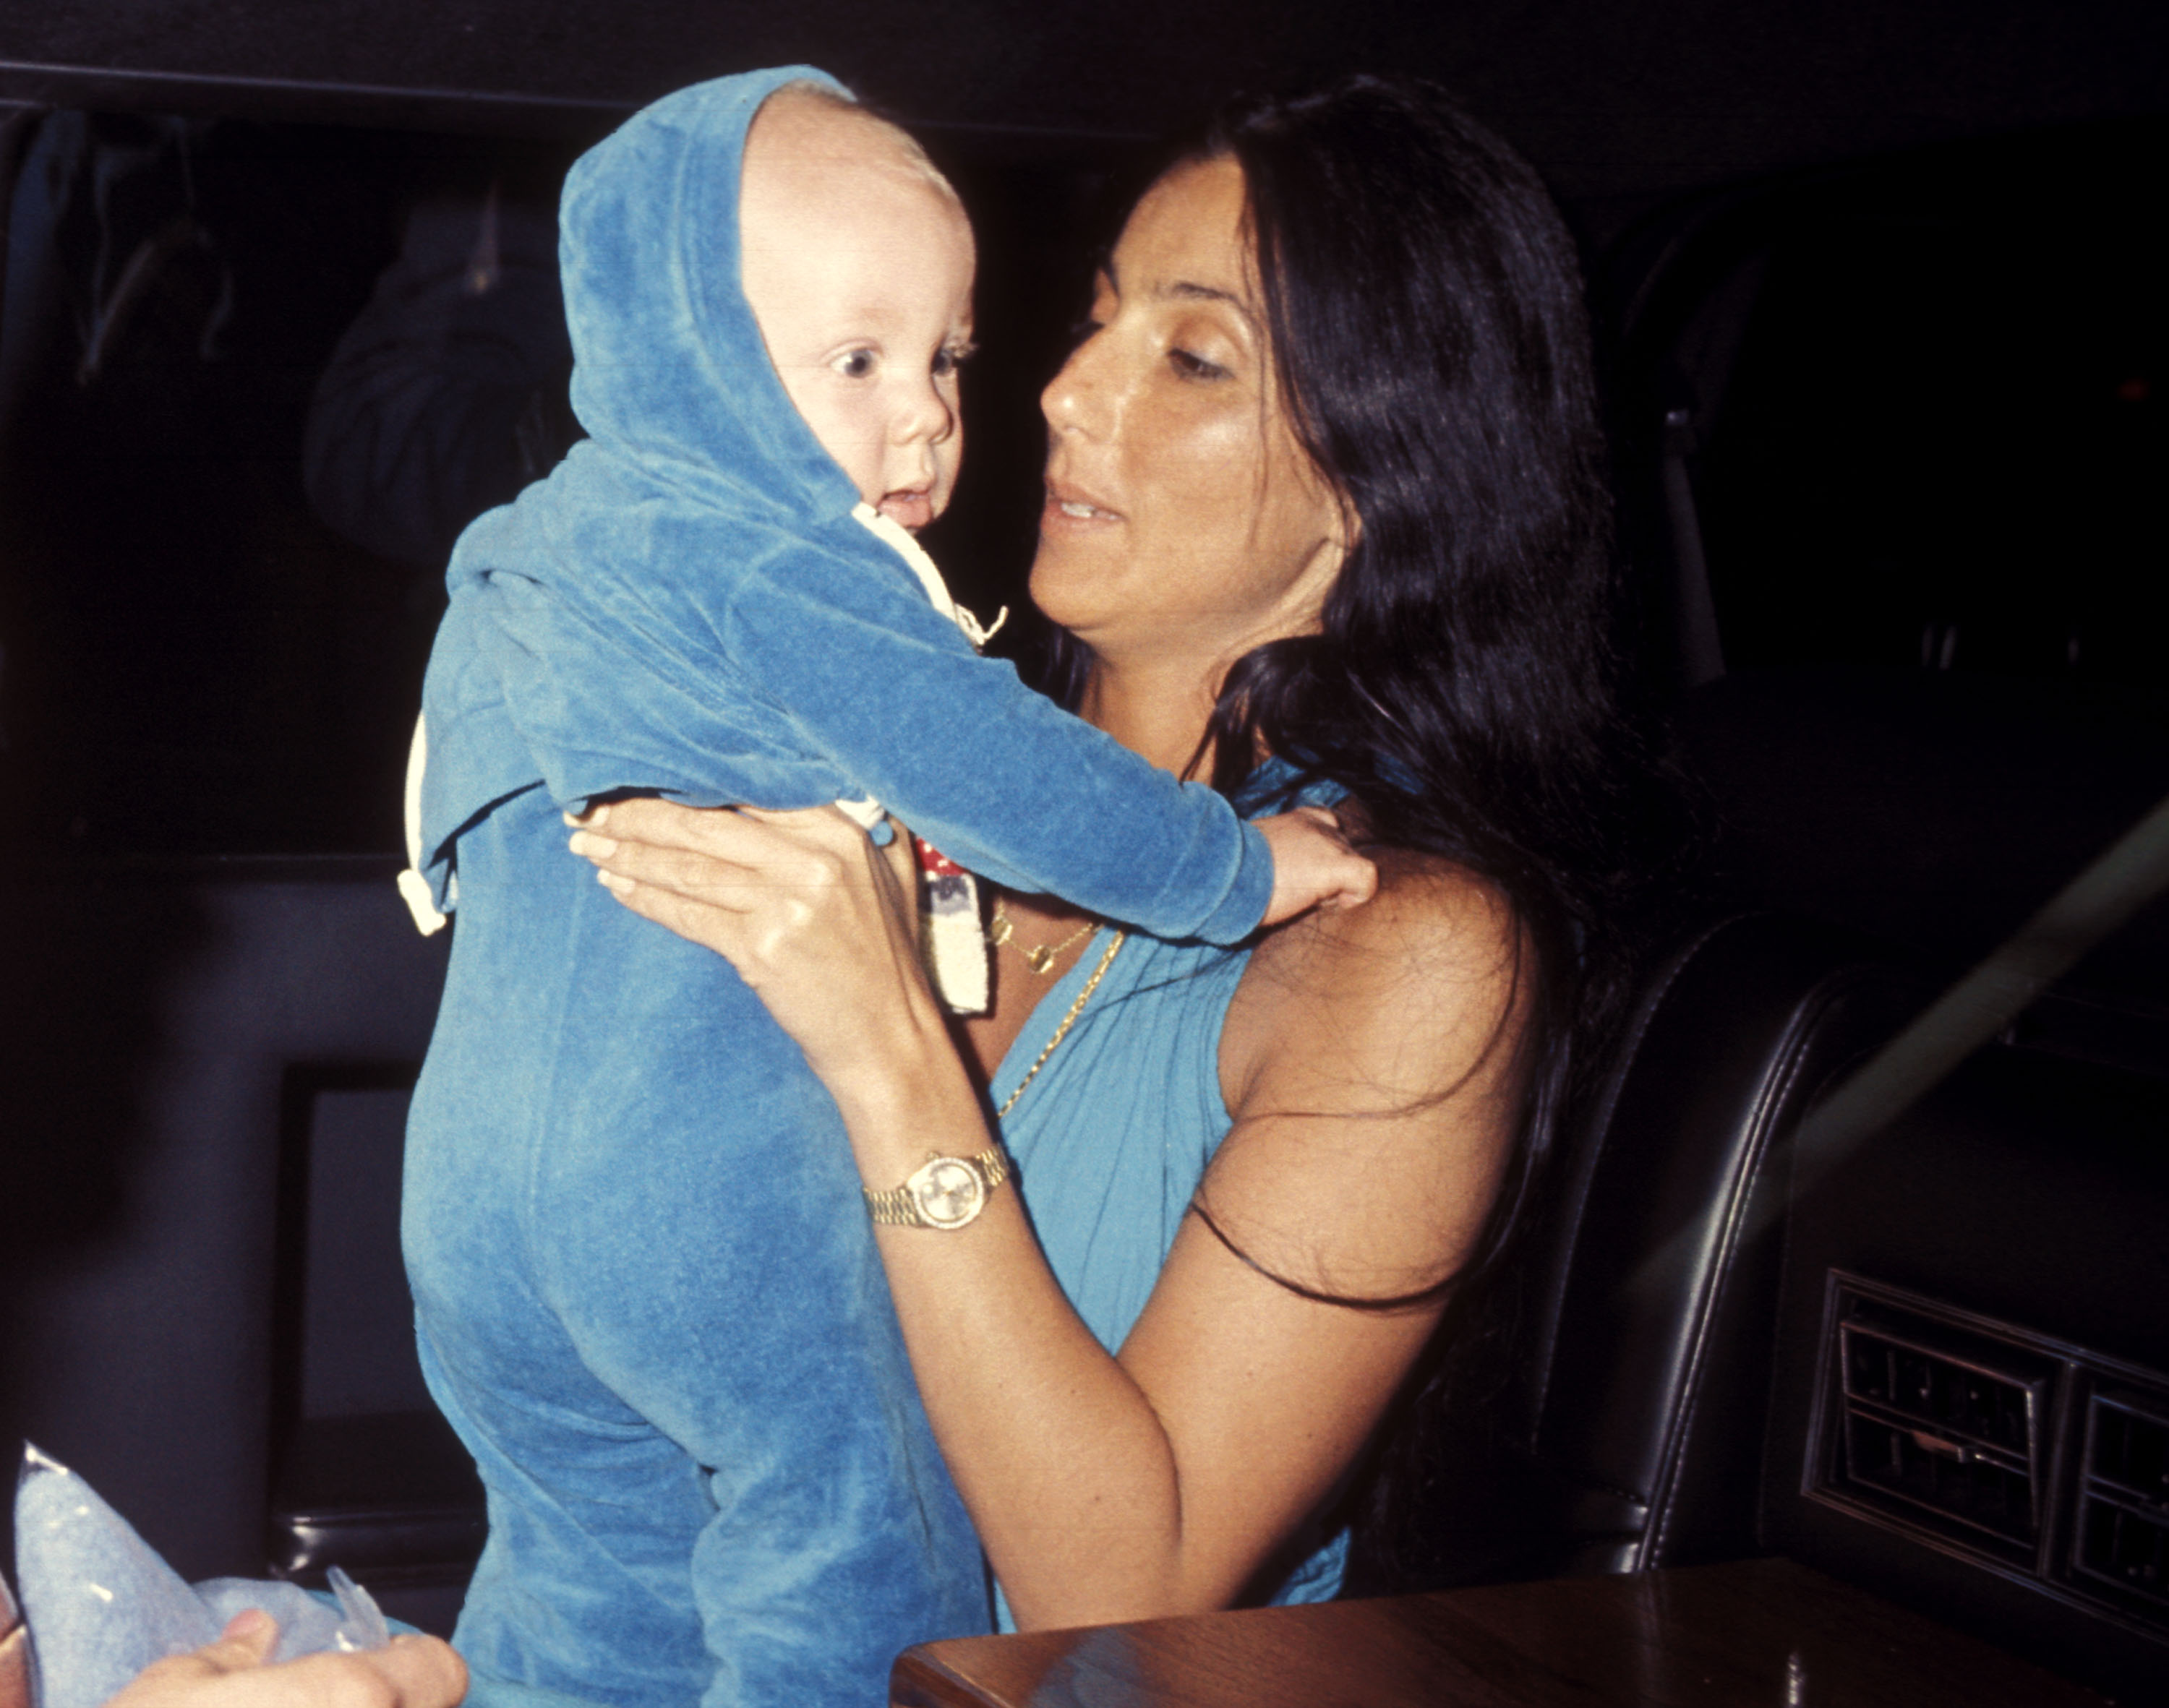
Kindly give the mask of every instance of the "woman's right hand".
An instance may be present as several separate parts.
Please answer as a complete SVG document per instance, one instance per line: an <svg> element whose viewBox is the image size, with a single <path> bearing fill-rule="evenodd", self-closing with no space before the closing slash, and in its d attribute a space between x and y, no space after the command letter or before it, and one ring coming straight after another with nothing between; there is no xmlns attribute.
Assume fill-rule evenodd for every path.
<svg viewBox="0 0 2169 1708"><path fill-rule="evenodd" d="M571 849L598 864L600 879L628 908L728 959L841 1104L858 1090L887 1093L916 1065L953 1058L942 1012L930 991L919 957L908 840L899 834L885 855L850 819L830 806L780 812L751 808L698 809L653 798L634 798L594 807L575 824Z"/></svg>
<svg viewBox="0 0 2169 1708"><path fill-rule="evenodd" d="M218 1641L199 1650L153 1663L110 1700L106 1708L454 1708L466 1695L466 1667L450 1645L435 1637L402 1635L383 1649L344 1653L320 1653L277 1664L266 1663L279 1636L276 1621L259 1610L248 1610L230 1620Z"/></svg>

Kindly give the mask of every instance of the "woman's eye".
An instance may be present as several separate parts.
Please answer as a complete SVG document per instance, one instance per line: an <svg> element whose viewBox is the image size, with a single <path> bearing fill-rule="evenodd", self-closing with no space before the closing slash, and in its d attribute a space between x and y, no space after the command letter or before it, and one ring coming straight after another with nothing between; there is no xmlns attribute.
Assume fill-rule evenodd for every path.
<svg viewBox="0 0 2169 1708"><path fill-rule="evenodd" d="M1177 372L1186 378L1203 380L1226 379L1230 371L1225 367L1179 348L1173 348L1168 351L1168 359Z"/></svg>
<svg viewBox="0 0 2169 1708"><path fill-rule="evenodd" d="M1098 317L1088 315L1074 322L1069 329L1068 346L1073 351L1080 347L1103 328L1105 322Z"/></svg>
<svg viewBox="0 0 2169 1708"><path fill-rule="evenodd" d="M876 354L869 349L855 349L837 359L834 364L835 371L846 379L862 379L871 376L877 368Z"/></svg>

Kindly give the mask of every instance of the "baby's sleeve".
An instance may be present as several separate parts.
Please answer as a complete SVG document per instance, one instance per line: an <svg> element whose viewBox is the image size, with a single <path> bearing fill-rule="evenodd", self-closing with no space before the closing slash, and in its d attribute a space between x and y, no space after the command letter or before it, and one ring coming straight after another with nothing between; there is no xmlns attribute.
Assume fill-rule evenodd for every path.
<svg viewBox="0 0 2169 1708"><path fill-rule="evenodd" d="M1260 925L1272 888L1271 857L1262 836L1207 786L1181 783L1024 685L1008 662L985 658L900 575L870 575L864 565L808 547L743 578L727 609L724 644L735 665L783 710L808 748L832 760L851 791L869 793L958 863L1018 891L1052 893L1090 911L1163 937L1236 944Z"/></svg>

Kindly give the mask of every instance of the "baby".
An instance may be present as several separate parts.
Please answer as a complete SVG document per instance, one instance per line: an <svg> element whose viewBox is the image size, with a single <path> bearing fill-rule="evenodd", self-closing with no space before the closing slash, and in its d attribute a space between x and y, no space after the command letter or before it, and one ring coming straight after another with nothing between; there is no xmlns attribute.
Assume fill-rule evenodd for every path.
<svg viewBox="0 0 2169 1708"><path fill-rule="evenodd" d="M979 632L909 535L947 504L961 454L956 371L970 343L973 243L957 198L914 145L814 71L790 67L698 85L651 107L578 162L562 202L562 261L584 440L551 477L469 528L451 561L451 603L429 669L413 901L459 915L444 1004L410 1117L403 1233L425 1373L488 1487L491 1534L456 1634L483 1701L569 1698L631 1705L875 1701L903 1644L987 1628L987 1590L976 1545L917 1404L838 1113L797 1051L726 964L621 908L565 849L562 811L626 791L791 808L840 800L871 824L885 806L967 868L1164 936L1237 944L1264 922L1368 887L1368 865L1300 816L1247 827L1209 790L1178 784L975 656ZM935 1229L967 1171L983 1197L1002 1173L952 1158L921 1225Z"/></svg>

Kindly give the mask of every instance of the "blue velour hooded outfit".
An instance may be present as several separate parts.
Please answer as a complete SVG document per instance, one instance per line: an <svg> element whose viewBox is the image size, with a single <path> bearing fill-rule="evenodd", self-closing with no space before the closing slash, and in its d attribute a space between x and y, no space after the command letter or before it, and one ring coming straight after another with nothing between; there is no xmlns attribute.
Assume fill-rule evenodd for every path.
<svg viewBox="0 0 2169 1708"><path fill-rule="evenodd" d="M821 73L791 67L698 85L646 109L574 167L561 206L562 262L583 441L551 477L470 527L451 560L451 603L429 669L419 865L437 901L458 918L447 991L410 1119L403 1232L425 1373L488 1485L491 1534L456 1635L483 1701L781 1705L879 1702L892 1656L906 1642L988 1628L988 1593L977 1546L919 1409L837 1110L801 1056L726 962L621 907L568 851L559 811L622 790L789 808L871 794L967 867L1169 938L1235 943L1256 927L1271 886L1264 842L1217 795L1175 782L1020 685L1009 665L980 658L896 545L853 516L858 496L783 393L738 285L737 194L746 128L769 93Z"/></svg>

